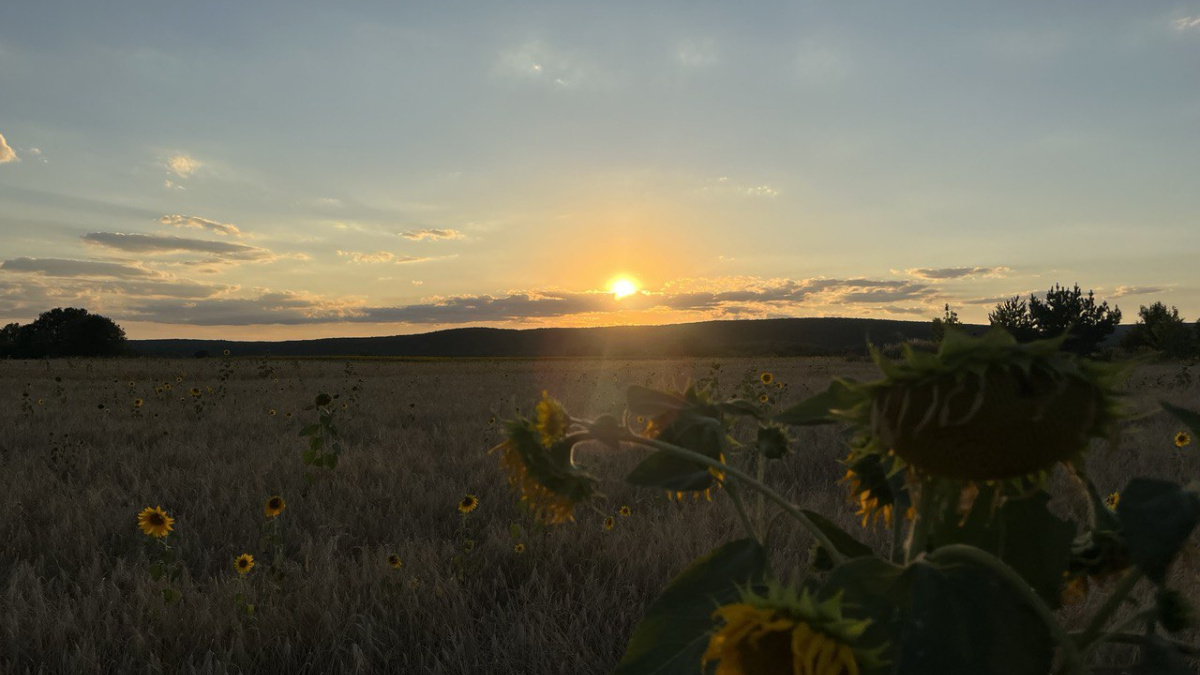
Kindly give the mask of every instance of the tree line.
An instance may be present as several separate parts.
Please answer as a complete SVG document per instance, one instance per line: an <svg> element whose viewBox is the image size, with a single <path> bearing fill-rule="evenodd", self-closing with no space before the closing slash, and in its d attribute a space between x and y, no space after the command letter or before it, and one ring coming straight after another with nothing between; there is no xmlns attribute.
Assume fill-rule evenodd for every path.
<svg viewBox="0 0 1200 675"><path fill-rule="evenodd" d="M56 308L39 314L39 318L28 324L9 323L0 329L0 358L18 358L33 359L67 357L119 356L126 352L126 338L124 330L112 320L80 308Z"/></svg>
<svg viewBox="0 0 1200 675"><path fill-rule="evenodd" d="M1027 300L1014 296L997 304L988 317L990 326L1002 328L1022 342L1066 336L1063 348L1081 355L1095 354L1106 339L1113 334L1122 317L1120 309L1098 301L1091 289L1085 295L1077 283L1072 289L1056 284L1041 298L1031 294ZM1140 306L1138 322L1121 338L1120 347L1132 351L1155 351L1172 358L1190 358L1200 356L1200 320L1189 326L1174 306L1168 308L1163 302L1155 302L1149 306ZM944 315L932 321L932 338L940 343L948 326L962 325L958 315L946 304Z"/></svg>

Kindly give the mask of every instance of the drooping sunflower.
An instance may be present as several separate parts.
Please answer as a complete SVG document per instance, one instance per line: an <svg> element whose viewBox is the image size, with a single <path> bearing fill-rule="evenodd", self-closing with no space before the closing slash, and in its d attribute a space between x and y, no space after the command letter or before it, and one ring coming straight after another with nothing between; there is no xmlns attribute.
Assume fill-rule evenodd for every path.
<svg viewBox="0 0 1200 675"><path fill-rule="evenodd" d="M948 332L937 355L907 350L904 361L890 362L876 351L874 357L884 378L865 384L842 382L845 399L835 415L857 425L860 435L853 458L869 454L895 458L920 475L962 481L1009 483L1021 486L1041 482L1056 464L1078 461L1093 438L1111 438L1121 414L1117 386L1126 373L1125 366L1097 363L1059 351L1063 338L1019 344L1007 333L996 329L979 338L957 331Z"/></svg>
<svg viewBox="0 0 1200 675"><path fill-rule="evenodd" d="M774 378L772 372L766 371L760 374L760 381L765 385L769 385L773 382Z"/></svg>
<svg viewBox="0 0 1200 675"><path fill-rule="evenodd" d="M1118 507L1120 502L1120 492L1111 492L1105 500L1105 504L1109 510L1115 511Z"/></svg>
<svg viewBox="0 0 1200 675"><path fill-rule="evenodd" d="M264 513L267 518L274 518L280 515L286 507L286 502L280 495L275 495L268 498L264 506Z"/></svg>
<svg viewBox="0 0 1200 675"><path fill-rule="evenodd" d="M506 471L508 484L517 491L522 502L529 507L537 518L547 524L558 524L574 520L574 507L597 496L596 479L573 462L573 450L576 439L566 435L566 413L557 402L547 396L538 405L538 421L534 422L523 418L507 421L505 429L506 440L488 452L498 454L501 466Z"/></svg>
<svg viewBox="0 0 1200 675"><path fill-rule="evenodd" d="M1191 436L1186 431L1178 431L1174 437L1174 443L1177 448L1182 448L1188 445L1192 442Z"/></svg>
<svg viewBox="0 0 1200 675"><path fill-rule="evenodd" d="M234 567L238 574L243 575L243 576L249 573L255 564L253 556L247 553L243 553L234 560Z"/></svg>
<svg viewBox="0 0 1200 675"><path fill-rule="evenodd" d="M721 606L712 615L725 623L711 637L702 659L702 666L717 660L716 675L856 675L864 670L882 665L884 646L864 649L861 638L870 623L868 619L846 619L839 596L818 604L806 591L797 594L795 590L773 586L765 597L744 591L741 602Z"/></svg>
<svg viewBox="0 0 1200 675"><path fill-rule="evenodd" d="M393 569L397 570L402 568L403 564L402 560L399 555L394 553L387 556L387 564Z"/></svg>
<svg viewBox="0 0 1200 675"><path fill-rule="evenodd" d="M623 517L627 517L631 516L632 512L630 506L624 505L619 508L618 514Z"/></svg>
<svg viewBox="0 0 1200 675"><path fill-rule="evenodd" d="M475 495L467 494L460 501L457 508L461 514L469 514L477 508L479 504L479 499Z"/></svg>
<svg viewBox="0 0 1200 675"><path fill-rule="evenodd" d="M173 529L174 520L159 506L147 507L140 512L137 518L137 523L143 533L151 537L160 538L166 537Z"/></svg>

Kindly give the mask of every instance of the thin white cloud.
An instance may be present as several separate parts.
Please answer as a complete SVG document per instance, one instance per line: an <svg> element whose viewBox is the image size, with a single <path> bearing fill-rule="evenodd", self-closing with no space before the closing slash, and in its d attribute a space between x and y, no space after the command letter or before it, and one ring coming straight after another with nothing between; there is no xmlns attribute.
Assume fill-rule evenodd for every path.
<svg viewBox="0 0 1200 675"><path fill-rule="evenodd" d="M452 229L444 229L428 228L426 229L404 231L399 234L408 239L416 241L427 240L454 240L466 238L462 232Z"/></svg>
<svg viewBox="0 0 1200 675"><path fill-rule="evenodd" d="M0 270L52 277L98 277L121 278L159 278L162 274L134 265L100 261L52 258L36 258L22 257L3 261L0 265Z"/></svg>
<svg viewBox="0 0 1200 675"><path fill-rule="evenodd" d="M722 176L704 183L695 191L703 194L722 195L728 195L755 198L772 198L780 195L780 190L768 183L754 184L743 184L732 180L727 176Z"/></svg>
<svg viewBox="0 0 1200 675"><path fill-rule="evenodd" d="M384 251L380 251L372 253L357 252L338 250L336 254L340 257L348 257L350 262L359 264L368 263L383 263L392 261L396 256L390 252Z"/></svg>
<svg viewBox="0 0 1200 675"><path fill-rule="evenodd" d="M164 254L185 252L210 254L217 259L228 260L263 261L276 259L274 255L268 250L247 245L170 236L103 232L86 233L81 238L87 243L133 253L156 254Z"/></svg>
<svg viewBox="0 0 1200 675"><path fill-rule="evenodd" d="M207 230L222 235L241 236L243 232L236 226L231 224L219 222L200 217L174 214L160 216L159 222L165 225L170 225L180 228L189 228Z"/></svg>
<svg viewBox="0 0 1200 675"><path fill-rule="evenodd" d="M194 174L199 168L203 166L202 162L186 154L178 154L168 158L166 162L166 168L172 173L182 178L187 178Z"/></svg>
<svg viewBox="0 0 1200 675"><path fill-rule="evenodd" d="M1200 16L1188 16L1173 20L1173 26L1178 30L1185 30L1200 29Z"/></svg>
<svg viewBox="0 0 1200 675"><path fill-rule="evenodd" d="M538 40L533 40L500 52L494 68L495 72L507 78L545 84L558 88L572 88L578 85L584 76L576 63L558 50Z"/></svg>
<svg viewBox="0 0 1200 675"><path fill-rule="evenodd" d="M4 136L0 133L0 164L15 162L21 161L20 159L12 148L8 144Z"/></svg>

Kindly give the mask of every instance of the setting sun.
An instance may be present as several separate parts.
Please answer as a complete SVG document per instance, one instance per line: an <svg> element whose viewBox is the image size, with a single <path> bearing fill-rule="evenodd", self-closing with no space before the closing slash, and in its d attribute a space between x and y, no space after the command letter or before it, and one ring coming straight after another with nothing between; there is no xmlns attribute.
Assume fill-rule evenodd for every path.
<svg viewBox="0 0 1200 675"><path fill-rule="evenodd" d="M616 299L620 299L638 292L639 288L635 281L627 277L618 277L611 282L609 286L609 291L613 293Z"/></svg>

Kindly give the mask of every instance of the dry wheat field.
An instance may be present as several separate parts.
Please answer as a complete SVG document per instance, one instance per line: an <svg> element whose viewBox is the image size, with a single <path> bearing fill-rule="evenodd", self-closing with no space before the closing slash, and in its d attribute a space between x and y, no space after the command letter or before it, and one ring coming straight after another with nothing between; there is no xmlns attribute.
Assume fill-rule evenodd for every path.
<svg viewBox="0 0 1200 675"><path fill-rule="evenodd" d="M75 360L0 363L0 673L130 672L225 673L229 672L604 673L613 669L646 605L692 558L739 534L736 514L719 491L711 501L671 501L666 494L626 486L620 479L644 454L589 447L580 460L604 478L605 501L595 510L577 510L574 524L542 528L517 506L489 449L501 440L500 421L530 412L544 389L581 417L620 411L626 385L676 386L716 373L726 395L767 371L775 376L769 404L780 407L823 389L833 375L870 379L876 370L868 361L800 359L695 361L513 360L252 360L233 357L198 360ZM841 441L835 428L793 430L793 452L767 472L767 482L803 506L829 514L881 546L885 533L861 528L839 482ZM1129 420L1117 446L1090 453L1091 470L1102 490L1117 490L1133 474L1183 479L1200 473L1196 445L1177 450L1172 440L1178 425L1162 413ZM1183 363L1139 367L1129 382L1131 407L1153 412L1159 399L1200 408L1200 386ZM331 405L344 448L337 467L312 469L300 460L309 440L299 435L318 414L306 409L321 391L337 397ZM173 520L170 564L155 569L164 549L138 527L138 513L159 505ZM777 527L777 570L803 571L810 540L791 528ZM1176 566L1177 586L1200 598L1199 558L1188 551ZM269 518L263 507L272 495L283 498L283 511ZM244 553L256 561L243 575L233 564ZM1061 502L1063 509L1075 508L1059 475Z"/></svg>

